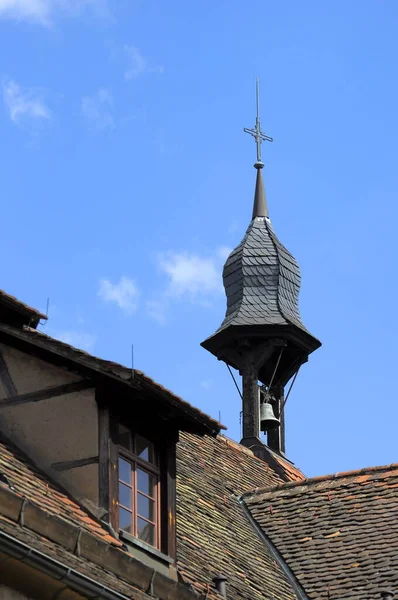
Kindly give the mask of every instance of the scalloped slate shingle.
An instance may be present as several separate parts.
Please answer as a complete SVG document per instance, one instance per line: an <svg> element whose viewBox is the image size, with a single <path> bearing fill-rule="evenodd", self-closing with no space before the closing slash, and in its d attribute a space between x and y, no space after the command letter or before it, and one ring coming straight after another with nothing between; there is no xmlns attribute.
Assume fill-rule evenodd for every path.
<svg viewBox="0 0 398 600"><path fill-rule="evenodd" d="M250 224L242 241L230 254L224 266L223 279L227 300L227 309L225 318L219 329L223 329L230 325L282 325L291 323L303 330L307 331L300 317L298 305L298 298L301 280L299 267L295 259L285 247L279 241L272 228L270 220L264 217L256 217Z"/></svg>

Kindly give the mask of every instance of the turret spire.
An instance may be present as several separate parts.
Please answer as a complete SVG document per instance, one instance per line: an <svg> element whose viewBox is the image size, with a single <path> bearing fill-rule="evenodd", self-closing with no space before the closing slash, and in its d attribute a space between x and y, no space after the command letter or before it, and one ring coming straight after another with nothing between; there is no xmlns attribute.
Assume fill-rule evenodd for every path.
<svg viewBox="0 0 398 600"><path fill-rule="evenodd" d="M252 219L253 218L258 217L269 217L267 206L264 187L261 170L264 166L261 156L261 145L263 141L273 142L273 138L263 133L261 129L259 110L259 91L258 78L256 78L256 123L254 129L244 128L244 132L248 133L255 138L257 151L257 160L254 166L257 170L256 184Z"/></svg>
<svg viewBox="0 0 398 600"><path fill-rule="evenodd" d="M308 356L322 344L306 329L301 319L298 303L300 284L300 271L296 260L278 239L268 218L262 175L261 141L274 141L260 130L258 82L256 80L256 123L254 129L243 129L255 138L257 150L257 161L254 165L257 171L253 216L242 242L229 255L223 269L223 279L227 300L226 316L217 331L203 342L202 346L228 365L239 370L242 380L242 414L243 438L241 443L251 448L256 456L264 457L264 444L260 438L260 431L267 430L267 443L272 450L284 453L284 388L290 379L296 375L300 366L308 360ZM262 385L260 393L259 381Z"/></svg>

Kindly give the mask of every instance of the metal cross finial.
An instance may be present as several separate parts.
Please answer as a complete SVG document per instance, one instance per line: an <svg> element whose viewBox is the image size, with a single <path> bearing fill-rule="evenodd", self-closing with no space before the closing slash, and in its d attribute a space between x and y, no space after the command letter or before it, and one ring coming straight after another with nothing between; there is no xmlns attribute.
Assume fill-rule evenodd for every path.
<svg viewBox="0 0 398 600"><path fill-rule="evenodd" d="M257 161L255 165L256 168L262 168L263 164L261 158L261 147L262 141L266 141L273 142L273 138L268 136L264 134L261 130L259 111L259 93L258 78L256 78L256 123L255 128L251 129L248 128L244 128L244 132L248 133L254 137L256 142L257 150Z"/></svg>

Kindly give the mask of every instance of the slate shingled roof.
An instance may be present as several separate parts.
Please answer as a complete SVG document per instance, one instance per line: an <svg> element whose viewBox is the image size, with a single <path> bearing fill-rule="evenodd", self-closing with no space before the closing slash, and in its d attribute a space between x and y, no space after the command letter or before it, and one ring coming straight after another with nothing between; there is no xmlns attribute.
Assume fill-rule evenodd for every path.
<svg viewBox="0 0 398 600"><path fill-rule="evenodd" d="M223 281L227 298L227 309L225 318L218 331L230 325L283 325L291 323L306 331L299 314L298 301L301 280L299 267L295 259L285 247L279 241L272 228L270 220L265 217L256 217L250 224L243 239L236 249L231 252L224 266L223 273Z"/></svg>
<svg viewBox="0 0 398 600"><path fill-rule="evenodd" d="M287 483L270 490L262 490L245 496L244 500L252 515L266 535L277 548L305 590L311 600L370 600L379 597L382 590L398 588L398 465L390 465L311 479L295 483Z"/></svg>
<svg viewBox="0 0 398 600"><path fill-rule="evenodd" d="M178 570L185 580L193 585L200 592L206 592L214 576L221 574L228 578L227 589L228 600L268 600L272 598L283 600L295 598L296 594L289 581L264 544L248 519L240 502L240 495L251 487L274 486L282 480L265 462L253 456L251 451L221 435L216 438L183 434L178 445L177 460L177 533Z"/></svg>

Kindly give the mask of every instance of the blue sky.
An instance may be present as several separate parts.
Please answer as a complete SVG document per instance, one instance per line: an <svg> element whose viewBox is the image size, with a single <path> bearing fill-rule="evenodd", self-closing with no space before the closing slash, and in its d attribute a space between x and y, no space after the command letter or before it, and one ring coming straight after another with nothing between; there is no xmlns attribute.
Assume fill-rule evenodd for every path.
<svg viewBox="0 0 398 600"><path fill-rule="evenodd" d="M0 71L3 101L0 107L2 219L2 274L0 287L43 311L50 297L49 323L42 330L103 357L130 364L134 344L134 365L216 418L219 413L233 439L240 439L239 417L240 401L226 368L198 345L220 325L226 307L220 275L225 254L239 242L250 220L254 183L255 144L241 129L254 126L254 80L261 79L262 128L276 141L263 147L264 174L271 218L279 238L298 259L302 272L301 311L305 324L324 344L302 369L287 405L287 453L309 476L398 461L395 426L398 414L395 385L398 326L396 305L398 240L397 234L398 40L396 33L398 6L393 0L245 2L219 0L202 2L115 0L0 0Z"/></svg>

